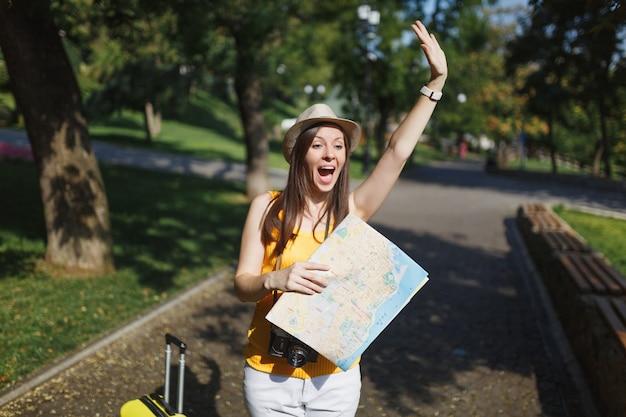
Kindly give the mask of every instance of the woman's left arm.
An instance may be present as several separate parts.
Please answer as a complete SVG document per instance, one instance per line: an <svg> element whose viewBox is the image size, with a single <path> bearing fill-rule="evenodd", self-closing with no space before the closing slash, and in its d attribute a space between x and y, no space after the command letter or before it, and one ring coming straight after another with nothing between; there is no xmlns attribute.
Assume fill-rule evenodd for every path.
<svg viewBox="0 0 626 417"><path fill-rule="evenodd" d="M406 162L411 155L425 128L436 106L437 101L418 93L420 88L416 87L416 92L420 96L413 107L392 135L387 148L372 172L351 195L350 204L350 211L362 219L367 220L378 210L391 190L399 176ZM442 92L447 76L447 64L445 54L439 45L434 35L428 33L427 29L420 21L416 21L411 27L421 42L421 47L429 63L431 70L430 80L426 85L431 91Z"/></svg>

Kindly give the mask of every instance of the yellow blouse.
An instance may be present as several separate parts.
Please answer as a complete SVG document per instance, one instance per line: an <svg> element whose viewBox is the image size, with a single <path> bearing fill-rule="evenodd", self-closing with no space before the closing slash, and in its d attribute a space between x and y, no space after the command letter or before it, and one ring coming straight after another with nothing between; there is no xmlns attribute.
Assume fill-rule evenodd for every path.
<svg viewBox="0 0 626 417"><path fill-rule="evenodd" d="M271 326L265 317L273 305L273 294L271 293L257 303L251 324L248 333L249 343L244 352L247 363L253 368L262 372L306 379L341 372L342 370L320 354L316 362L307 362L302 368L294 368L288 364L285 358L276 357L268 354ZM281 268L285 268L296 262L306 261L318 247L324 239L324 230L314 232L294 231L297 235L296 239L288 243L282 254ZM264 259L261 274L270 272L275 269L276 258L273 254L275 241L266 246ZM357 366L358 362L352 366Z"/></svg>

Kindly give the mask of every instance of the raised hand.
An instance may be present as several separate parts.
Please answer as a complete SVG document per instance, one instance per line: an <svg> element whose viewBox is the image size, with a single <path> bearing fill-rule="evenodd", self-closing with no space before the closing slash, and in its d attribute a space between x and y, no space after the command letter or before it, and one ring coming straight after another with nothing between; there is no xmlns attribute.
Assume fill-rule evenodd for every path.
<svg viewBox="0 0 626 417"><path fill-rule="evenodd" d="M446 57L437 40L433 34L430 34L425 26L421 21L418 20L411 26L421 43L421 47L431 68L431 75L430 82L431 87L437 87L442 88L448 73Z"/></svg>

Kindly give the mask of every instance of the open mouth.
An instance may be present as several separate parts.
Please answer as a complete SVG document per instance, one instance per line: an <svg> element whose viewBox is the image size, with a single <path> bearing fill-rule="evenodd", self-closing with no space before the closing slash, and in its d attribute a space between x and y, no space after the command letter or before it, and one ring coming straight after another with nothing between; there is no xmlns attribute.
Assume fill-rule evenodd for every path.
<svg viewBox="0 0 626 417"><path fill-rule="evenodd" d="M335 172L335 168L333 167L322 167L318 169L318 172L323 183L329 183L332 181L334 172Z"/></svg>

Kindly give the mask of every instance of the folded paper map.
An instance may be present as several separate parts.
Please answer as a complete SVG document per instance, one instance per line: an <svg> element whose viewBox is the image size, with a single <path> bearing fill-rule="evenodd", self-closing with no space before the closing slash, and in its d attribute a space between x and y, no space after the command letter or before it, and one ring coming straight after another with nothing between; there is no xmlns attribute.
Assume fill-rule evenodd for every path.
<svg viewBox="0 0 626 417"><path fill-rule="evenodd" d="M266 317L271 322L308 345L342 369L347 370L354 364L365 350L406 305L428 280L428 273L393 243L355 215L348 215L335 229L308 260L329 265L331 269L326 275L330 283L321 294L307 295L291 292L283 293Z"/></svg>

